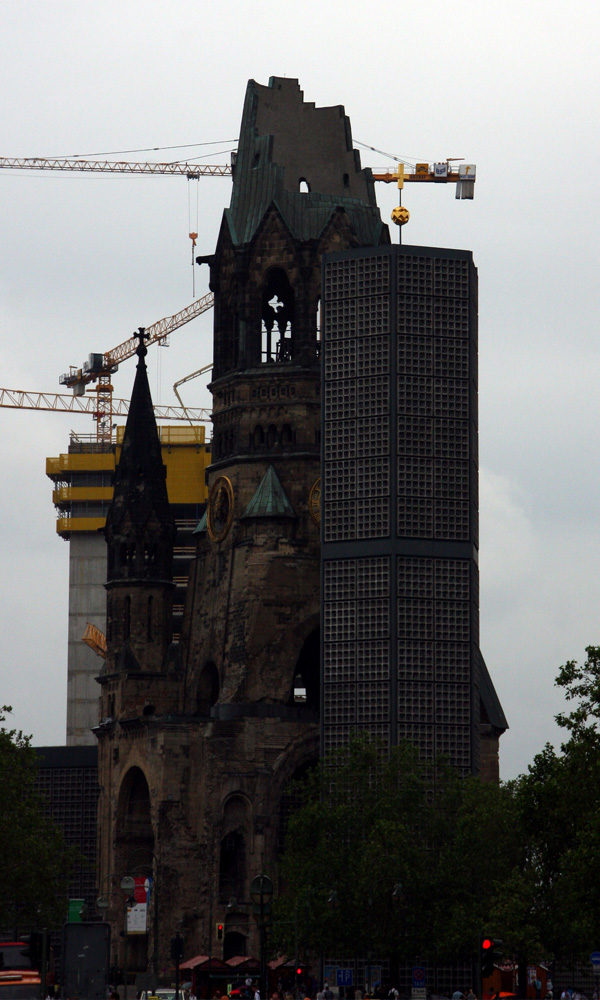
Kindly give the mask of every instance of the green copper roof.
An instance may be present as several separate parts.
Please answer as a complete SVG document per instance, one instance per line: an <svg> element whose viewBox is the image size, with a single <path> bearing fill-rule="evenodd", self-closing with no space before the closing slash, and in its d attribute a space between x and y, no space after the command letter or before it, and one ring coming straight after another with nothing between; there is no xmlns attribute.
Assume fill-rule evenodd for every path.
<svg viewBox="0 0 600 1000"><path fill-rule="evenodd" d="M205 511L203 515L198 524L192 533L193 534L199 534L205 532L207 529L207 512Z"/></svg>
<svg viewBox="0 0 600 1000"><path fill-rule="evenodd" d="M350 123L341 106L318 108L312 103L305 102L297 80L273 77L266 88L251 79L248 83L233 177L232 200L225 217L234 244L245 244L251 241L271 205L275 205L294 238L305 241L319 238L331 217L339 208L345 211L360 243L364 245L377 245L390 240L387 228L382 223L376 202L373 178L370 169L361 169L359 153L353 149Z"/></svg>
<svg viewBox="0 0 600 1000"><path fill-rule="evenodd" d="M260 484L242 516L246 518L253 517L296 517L295 512L273 466L270 464Z"/></svg>

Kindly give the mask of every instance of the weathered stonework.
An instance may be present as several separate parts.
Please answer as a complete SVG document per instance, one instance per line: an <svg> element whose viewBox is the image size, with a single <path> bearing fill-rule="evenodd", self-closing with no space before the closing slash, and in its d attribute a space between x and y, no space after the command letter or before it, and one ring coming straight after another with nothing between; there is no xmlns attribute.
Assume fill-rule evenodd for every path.
<svg viewBox="0 0 600 1000"><path fill-rule="evenodd" d="M173 645L170 627L172 532L160 456L154 444L149 391L141 369L135 407L133 397L107 535L109 551L106 669L100 677L102 722L96 731L99 745L99 887L126 874L154 875L155 885L148 934L130 938L129 969L159 971L170 966L169 943L177 931L183 932L185 956L258 954L258 929L252 917L250 882L259 872L273 876L286 820L286 787L318 758L320 729L320 528L309 498L321 474L320 329L321 260L325 253L390 242L377 211L370 172L362 170L342 108L318 109L304 102L296 80L273 79L268 88L248 83L231 205L224 215L215 253L207 258L214 297L213 435L208 508L198 526L180 643ZM119 892L111 897L112 957L122 965L123 903ZM492 727L485 754L485 772L491 774L500 726ZM216 922L224 924L224 941L215 940Z"/></svg>
<svg viewBox="0 0 600 1000"><path fill-rule="evenodd" d="M102 724L98 727L100 796L99 845L100 882L115 874L154 874L158 898L158 938L153 906L149 934L130 940L129 965L133 970L169 966L168 943L178 928L184 933L186 958L200 953L219 957L258 952L258 930L250 912L249 881L261 872L273 875L285 821L282 797L292 778L317 759L319 747L319 596L320 550L319 527L308 507L309 494L320 474L320 367L319 310L322 254L389 238L375 207L372 180L352 149L349 124L341 108L317 109L304 103L296 81L274 80L267 89L249 82L231 207L225 214L215 254L209 259L215 302L213 393L214 428L207 523L198 526L180 645L172 646L169 621L170 580L144 572L144 553L151 548L168 567L170 528L160 502L144 508L143 494L159 495L162 467L146 465L136 495L136 464L121 477L128 487L121 497L116 483L113 518L109 518L108 653L102 684ZM143 452L152 430L133 414L129 458ZM112 899L113 954L122 964L122 901ZM215 922L225 923L224 943L215 941ZM310 193L298 194L299 179L310 181ZM284 129L275 141L269 129ZM133 534L139 548L128 549Z"/></svg>

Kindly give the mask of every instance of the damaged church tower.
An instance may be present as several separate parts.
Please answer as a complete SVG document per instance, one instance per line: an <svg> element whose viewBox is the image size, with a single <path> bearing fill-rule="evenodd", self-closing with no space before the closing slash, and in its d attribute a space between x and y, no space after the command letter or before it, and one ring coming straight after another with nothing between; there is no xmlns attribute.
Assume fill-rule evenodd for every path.
<svg viewBox="0 0 600 1000"><path fill-rule="evenodd" d="M230 208L225 212L215 253L207 259L215 300L214 361L212 381L214 435L207 510L196 530L197 552L192 566L180 646L172 646L169 623L171 526L156 431L147 414L151 403L141 356L107 531L109 551L106 671L101 676L102 721L99 727L99 883L115 875L153 874L154 885L147 928L130 943L130 970L157 972L169 963L168 944L178 928L185 936L185 954L222 958L258 952L258 929L251 916L250 883L258 873L272 873L285 830L289 781L317 760L319 752L320 662L320 335L321 266L323 254L390 243L378 213L370 170L362 170L343 107L319 108L304 102L297 80L272 78L268 87L248 82ZM116 900L112 913L112 958L123 964L118 918L123 902ZM223 942L214 939L216 922L224 924Z"/></svg>

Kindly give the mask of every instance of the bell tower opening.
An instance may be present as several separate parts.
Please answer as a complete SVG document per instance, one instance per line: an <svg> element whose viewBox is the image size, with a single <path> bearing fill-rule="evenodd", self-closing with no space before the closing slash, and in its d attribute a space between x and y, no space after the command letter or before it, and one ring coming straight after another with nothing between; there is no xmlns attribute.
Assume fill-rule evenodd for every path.
<svg viewBox="0 0 600 1000"><path fill-rule="evenodd" d="M293 291L285 271L277 266L268 271L262 293L261 316L262 324L261 347L261 359L263 363L292 361L293 355L293 342L295 299Z"/></svg>

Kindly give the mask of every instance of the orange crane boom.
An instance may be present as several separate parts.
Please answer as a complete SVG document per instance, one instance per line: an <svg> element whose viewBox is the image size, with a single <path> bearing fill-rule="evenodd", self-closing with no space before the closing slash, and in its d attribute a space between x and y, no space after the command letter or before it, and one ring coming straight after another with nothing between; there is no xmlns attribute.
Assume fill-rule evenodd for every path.
<svg viewBox="0 0 600 1000"><path fill-rule="evenodd" d="M79 368L71 367L69 372L59 376L59 384L71 387L75 398L81 398L85 392L86 386L92 382L96 382L95 418L97 422L97 439L109 442L112 438L112 417L116 414L111 377L117 370L120 362L134 356L140 341L137 334L104 354L90 354L87 361ZM202 314L214 305L214 297L212 293L208 293L175 314L157 321L145 330L145 343L149 345L158 342L164 341L169 334Z"/></svg>
<svg viewBox="0 0 600 1000"><path fill-rule="evenodd" d="M75 396L37 392L16 389L0 388L0 407L5 407L60 412L88 413L97 419L97 400L92 396ZM158 420L188 421L211 423L211 410L204 408L163 406L154 404L154 413ZM129 411L130 400L115 398L112 402L112 415L117 416L126 416Z"/></svg>
<svg viewBox="0 0 600 1000"><path fill-rule="evenodd" d="M87 160L71 158L50 158L36 157L24 158L0 157L0 169L52 170L69 171L138 174L167 174L186 176L189 180L207 176L220 176L229 177L233 174L231 165L199 164L181 162L159 163L120 161Z"/></svg>
<svg viewBox="0 0 600 1000"><path fill-rule="evenodd" d="M78 395L83 393L87 384L96 380L102 375L114 374L119 363L135 355L139 342L138 336L134 335L116 347L101 355L92 353L80 369L71 367L69 372L59 376L59 384L73 388L74 393ZM175 314L161 319L145 329L145 342L147 346L165 339L170 333L196 318L214 305L214 294L208 293Z"/></svg>

